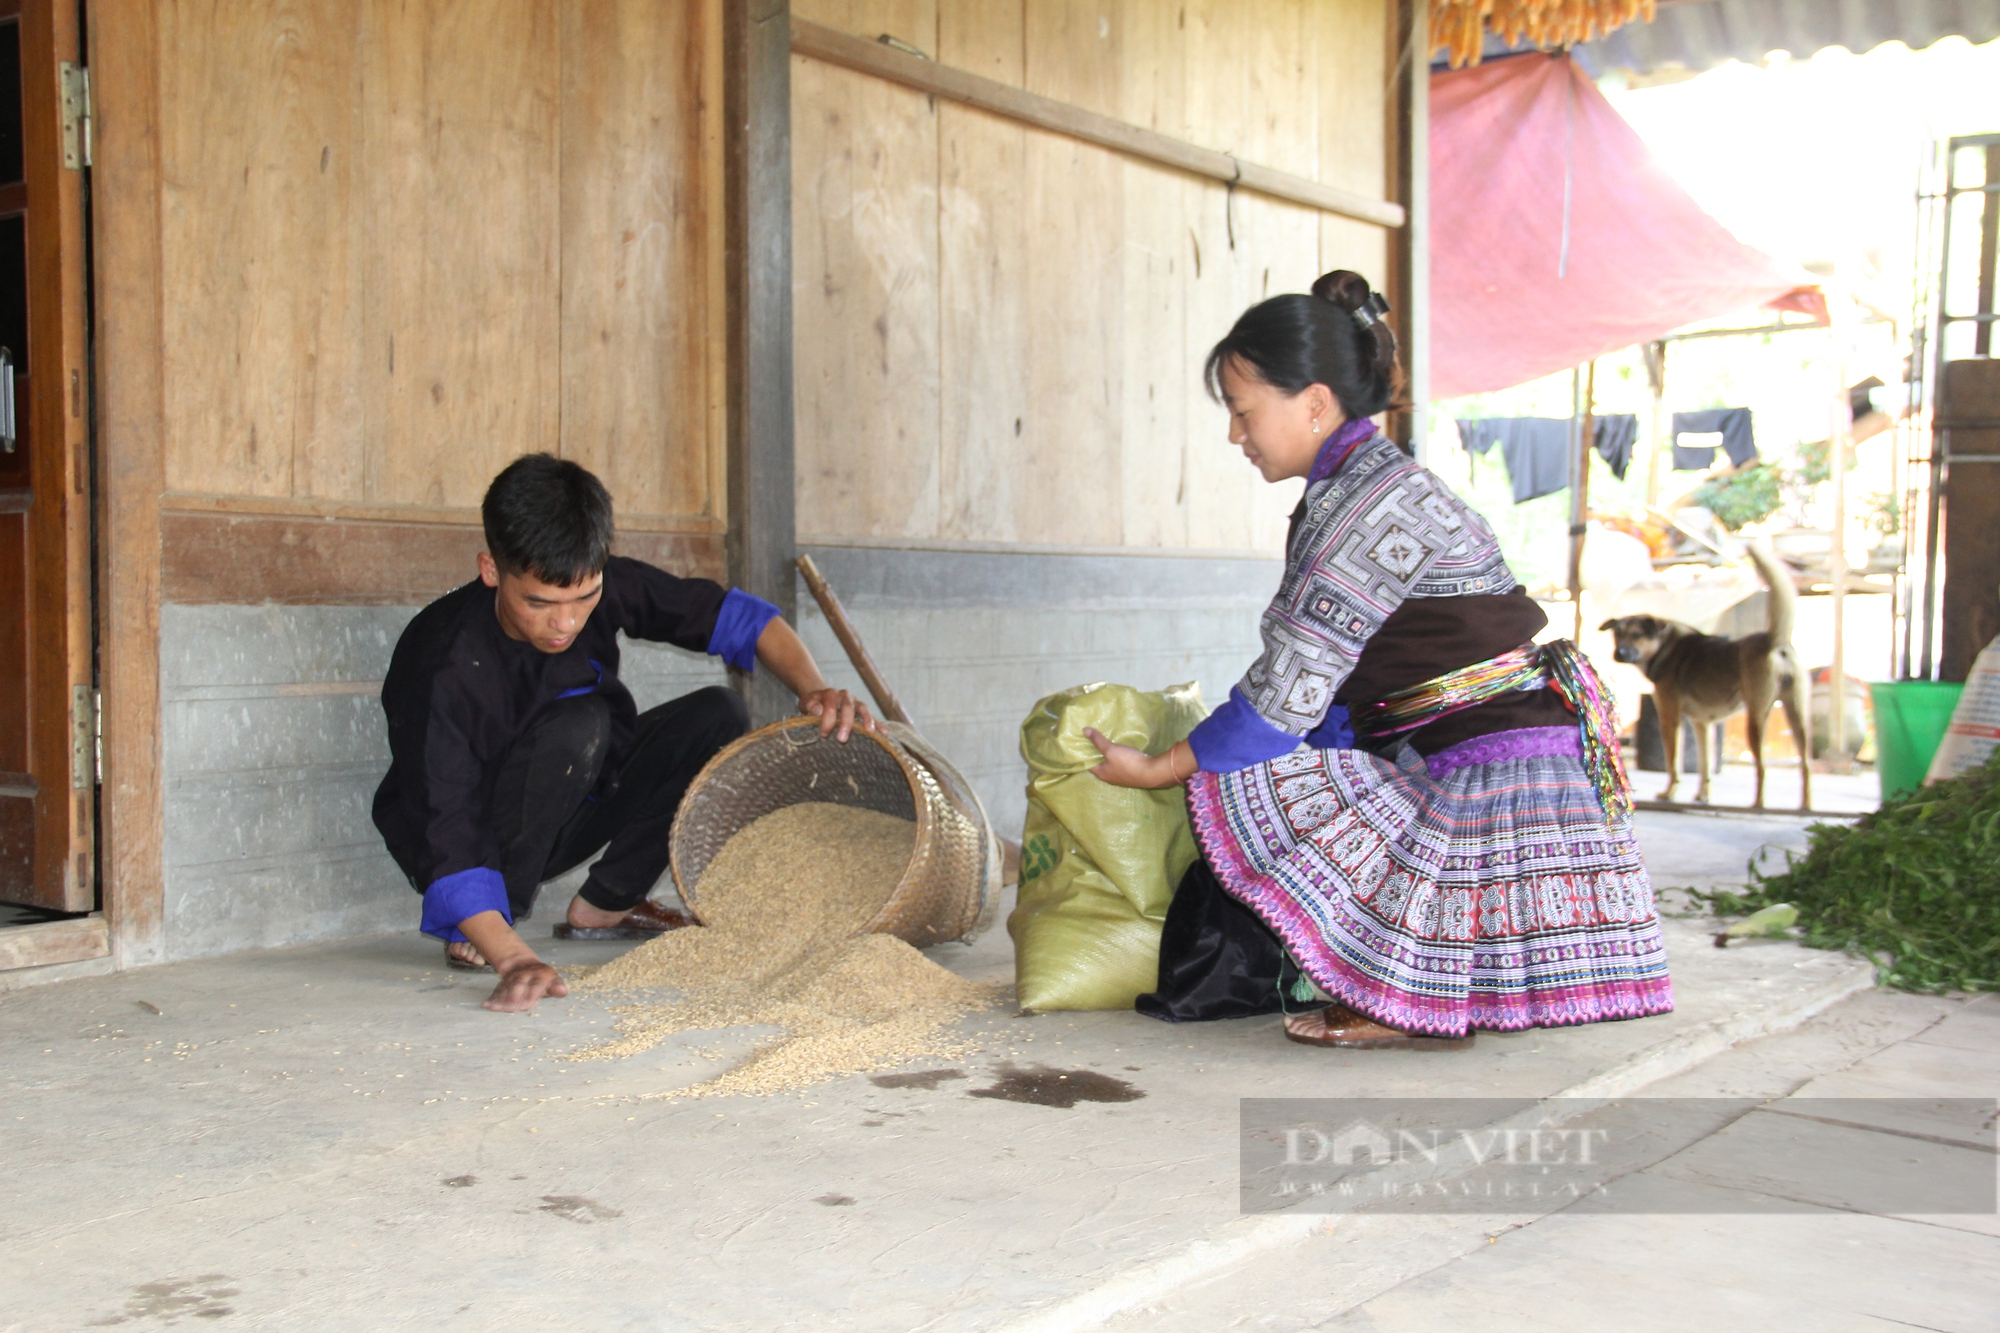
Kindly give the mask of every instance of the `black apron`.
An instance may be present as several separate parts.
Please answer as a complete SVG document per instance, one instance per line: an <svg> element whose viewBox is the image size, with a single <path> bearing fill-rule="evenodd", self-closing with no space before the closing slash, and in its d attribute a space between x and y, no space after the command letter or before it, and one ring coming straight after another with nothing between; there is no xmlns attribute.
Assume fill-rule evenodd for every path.
<svg viewBox="0 0 2000 1333"><path fill-rule="evenodd" d="M1161 937L1157 991L1139 996L1134 1003L1137 1012L1172 1022L1202 1021L1317 1008L1324 1002L1290 999L1289 991L1302 975L1274 933L1250 909L1228 894L1204 859L1197 859L1184 875L1169 906Z"/></svg>

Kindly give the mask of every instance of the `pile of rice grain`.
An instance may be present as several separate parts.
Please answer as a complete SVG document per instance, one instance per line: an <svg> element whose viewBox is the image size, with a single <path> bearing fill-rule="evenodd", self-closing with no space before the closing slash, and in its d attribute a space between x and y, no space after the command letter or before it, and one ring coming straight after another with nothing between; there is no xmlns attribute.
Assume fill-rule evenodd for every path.
<svg viewBox="0 0 2000 1333"><path fill-rule="evenodd" d="M946 1029L965 1013L992 1003L999 990L961 979L894 936L859 934L890 894L912 854L914 822L855 807L812 802L786 807L756 820L731 837L700 878L699 899L705 927L671 932L569 980L576 992L633 992L633 997L615 1006L619 1037L578 1053L578 1058L613 1058L637 1054L680 1032L769 1024L784 1034L760 1045L747 1061L714 1078L663 1096L770 1095L840 1076L892 1067L921 1056L955 1057L962 1051L946 1039Z"/></svg>

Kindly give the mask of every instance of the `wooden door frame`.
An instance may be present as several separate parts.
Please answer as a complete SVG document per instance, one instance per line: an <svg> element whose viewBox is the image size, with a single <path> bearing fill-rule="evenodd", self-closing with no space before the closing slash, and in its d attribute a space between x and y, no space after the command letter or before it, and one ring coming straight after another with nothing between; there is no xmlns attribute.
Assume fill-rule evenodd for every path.
<svg viewBox="0 0 2000 1333"><path fill-rule="evenodd" d="M28 200L27 265L30 311L29 394L23 406L29 447L28 710L29 771L36 783L33 876L40 900L60 899L68 910L89 910L102 879L96 851L95 757L87 743L78 752L74 703L82 695L85 727L92 716L91 491L83 162L65 158L87 156L87 121L70 141L64 123L64 64L82 65L81 14L74 0L30 0L18 6L24 122L24 178ZM108 951L107 925L101 913L12 930L0 942L0 966L69 963L101 957Z"/></svg>
<svg viewBox="0 0 2000 1333"><path fill-rule="evenodd" d="M100 582L98 616L103 764L100 874L112 959L120 969L164 959L163 787L161 779L160 602L164 328L162 305L160 130L156 0L88 0L95 120L92 214L94 250L95 364Z"/></svg>

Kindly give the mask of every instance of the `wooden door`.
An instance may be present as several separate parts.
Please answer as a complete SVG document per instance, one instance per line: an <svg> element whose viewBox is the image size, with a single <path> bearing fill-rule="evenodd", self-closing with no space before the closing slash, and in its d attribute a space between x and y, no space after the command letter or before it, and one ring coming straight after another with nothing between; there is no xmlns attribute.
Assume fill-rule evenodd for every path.
<svg viewBox="0 0 2000 1333"><path fill-rule="evenodd" d="M83 217L89 131L87 82L81 68L78 0L0 0L0 341L14 361L15 433L11 449L0 439L0 900L80 913L95 907L96 754L90 596L89 384L85 358Z"/></svg>

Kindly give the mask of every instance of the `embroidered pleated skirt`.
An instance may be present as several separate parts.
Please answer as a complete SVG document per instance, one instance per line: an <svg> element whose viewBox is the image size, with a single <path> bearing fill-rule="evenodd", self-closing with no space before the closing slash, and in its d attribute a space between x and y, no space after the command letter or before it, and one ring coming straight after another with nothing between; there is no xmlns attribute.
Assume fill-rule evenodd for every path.
<svg viewBox="0 0 2000 1333"><path fill-rule="evenodd" d="M1424 759L1405 747L1399 763L1359 750L1302 750L1235 773L1198 773L1188 784L1189 805L1207 867L1229 896L1248 908L1317 987L1365 1016L1398 1029L1443 1036L1633 1018L1670 1011L1673 999L1652 891L1628 818L1608 819L1585 768L1575 727L1537 727L1482 735ZM1177 961L1163 953L1162 978Z"/></svg>

